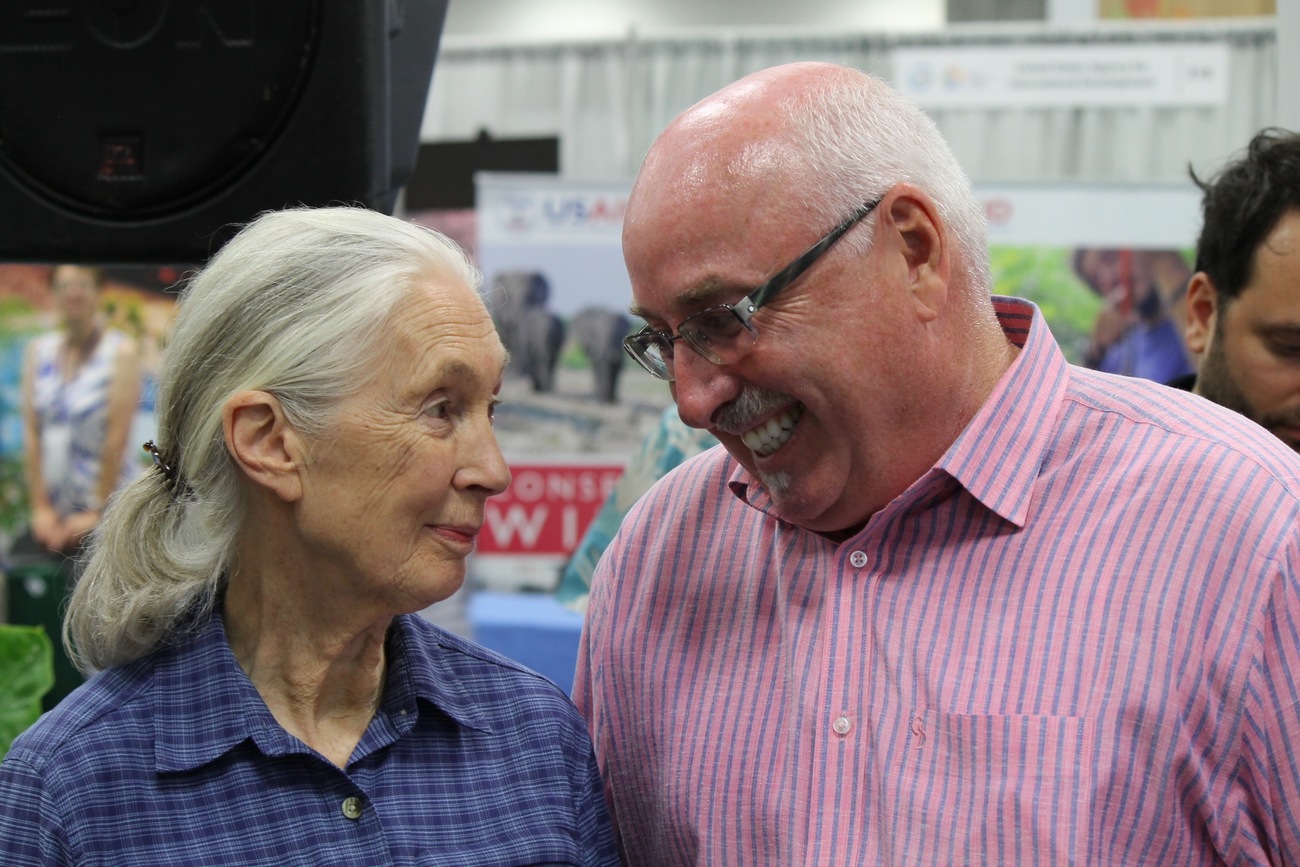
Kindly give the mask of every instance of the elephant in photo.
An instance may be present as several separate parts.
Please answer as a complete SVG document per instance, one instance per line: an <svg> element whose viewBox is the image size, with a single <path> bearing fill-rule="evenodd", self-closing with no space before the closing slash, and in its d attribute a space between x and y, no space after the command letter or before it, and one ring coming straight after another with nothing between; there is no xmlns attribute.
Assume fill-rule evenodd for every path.
<svg viewBox="0 0 1300 867"><path fill-rule="evenodd" d="M589 359L595 380L595 395L602 403L617 403L617 383L626 357L621 343L627 335L631 324L629 317L615 310L599 308L584 308L570 322L570 331L573 338L584 351Z"/></svg>
<svg viewBox="0 0 1300 867"><path fill-rule="evenodd" d="M544 308L534 307L526 309L519 323L518 341L522 369L531 380L535 392L550 392L554 390L556 369L565 339L565 326L561 319Z"/></svg>
<svg viewBox="0 0 1300 867"><path fill-rule="evenodd" d="M486 296L490 312L502 341L511 354L510 373L530 378L535 391L548 392L554 390L555 372L566 331L562 320L547 309L550 292L549 282L542 273L528 271L498 273L490 284Z"/></svg>

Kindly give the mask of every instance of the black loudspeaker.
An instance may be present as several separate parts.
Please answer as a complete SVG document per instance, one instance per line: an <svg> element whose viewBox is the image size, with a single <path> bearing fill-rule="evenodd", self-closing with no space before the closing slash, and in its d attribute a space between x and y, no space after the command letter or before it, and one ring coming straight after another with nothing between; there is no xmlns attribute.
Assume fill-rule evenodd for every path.
<svg viewBox="0 0 1300 867"><path fill-rule="evenodd" d="M203 262L257 212L289 206L355 203L391 214L418 154L419 129L449 0L3 0L0 4L0 261L112 263Z"/></svg>

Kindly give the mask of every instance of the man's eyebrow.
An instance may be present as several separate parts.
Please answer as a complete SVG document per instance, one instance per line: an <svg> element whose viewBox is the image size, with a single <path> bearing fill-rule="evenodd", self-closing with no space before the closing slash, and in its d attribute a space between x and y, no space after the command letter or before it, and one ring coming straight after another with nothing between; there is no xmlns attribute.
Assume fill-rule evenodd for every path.
<svg viewBox="0 0 1300 867"><path fill-rule="evenodd" d="M748 293L755 287L751 285L728 282L717 276L710 276L697 285L686 290L674 299L674 306L683 308L704 307L720 303L720 299L738 293ZM631 315L647 320L655 317L652 312L634 303L628 308Z"/></svg>

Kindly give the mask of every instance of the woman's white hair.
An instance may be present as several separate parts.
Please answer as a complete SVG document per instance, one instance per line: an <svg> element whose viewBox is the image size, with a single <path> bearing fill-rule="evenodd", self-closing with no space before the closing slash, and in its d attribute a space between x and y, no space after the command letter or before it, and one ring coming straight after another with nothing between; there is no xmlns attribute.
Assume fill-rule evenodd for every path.
<svg viewBox="0 0 1300 867"><path fill-rule="evenodd" d="M181 297L175 326L160 366L155 441L162 461L174 468L174 480L155 468L115 494L91 543L84 569L72 592L64 625L64 643L83 672L142 658L187 622L202 620L221 593L244 516L239 471L226 449L222 426L223 404L233 393L254 388L275 395L293 427L311 442L329 430L340 402L365 384L391 316L417 284L430 279L479 287L479 275L458 246L437 232L357 206L266 212L247 225L188 284Z"/></svg>
<svg viewBox="0 0 1300 867"><path fill-rule="evenodd" d="M846 69L841 76L825 77L786 99L778 109L784 112L793 149L799 156L799 172L807 178L801 204L829 227L848 216L856 208L899 183L912 183L931 197L950 232L972 288L990 291L991 278L988 266L986 219L968 178L931 118L882 82L864 73ZM856 233L843 242L865 253L869 233Z"/></svg>

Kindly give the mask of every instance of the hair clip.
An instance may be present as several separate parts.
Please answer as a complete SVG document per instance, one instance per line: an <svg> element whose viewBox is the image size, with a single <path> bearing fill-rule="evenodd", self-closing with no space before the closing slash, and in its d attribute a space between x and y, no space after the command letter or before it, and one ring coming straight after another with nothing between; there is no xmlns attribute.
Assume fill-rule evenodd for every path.
<svg viewBox="0 0 1300 867"><path fill-rule="evenodd" d="M149 453L156 468L160 471L173 495L189 491L188 487L181 479L176 467L164 459L161 452L151 439L143 445L144 450Z"/></svg>

